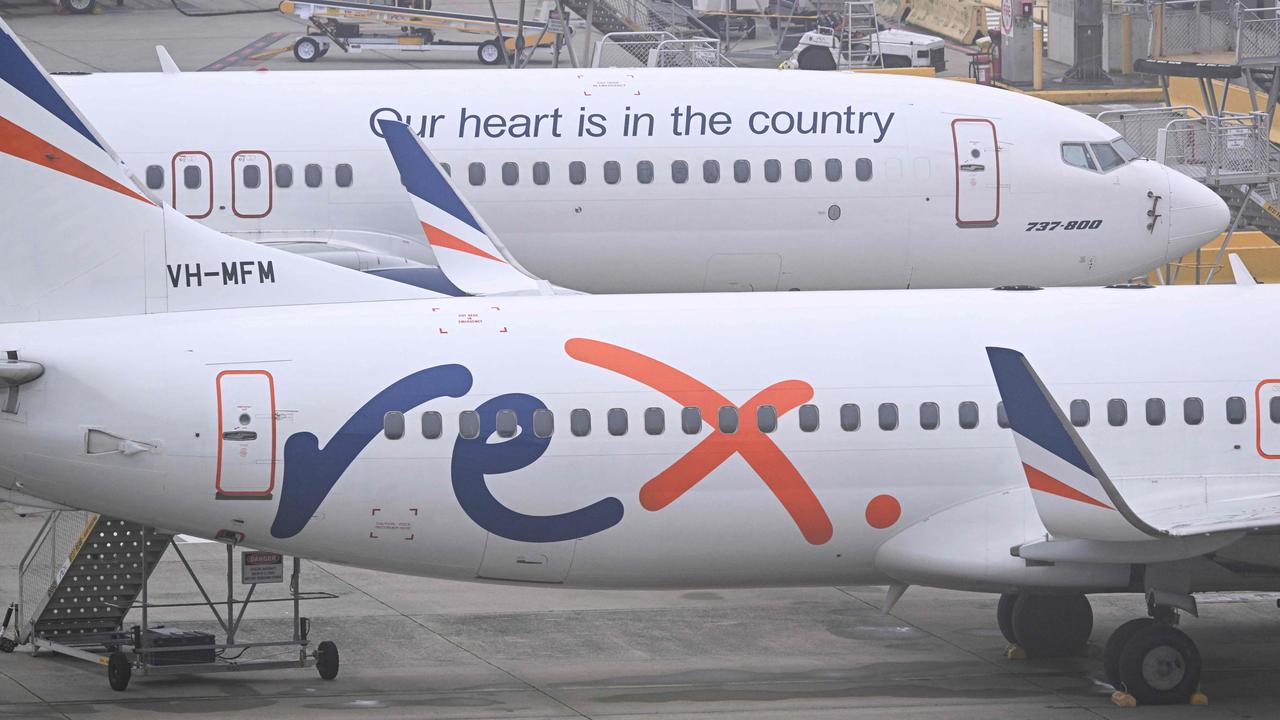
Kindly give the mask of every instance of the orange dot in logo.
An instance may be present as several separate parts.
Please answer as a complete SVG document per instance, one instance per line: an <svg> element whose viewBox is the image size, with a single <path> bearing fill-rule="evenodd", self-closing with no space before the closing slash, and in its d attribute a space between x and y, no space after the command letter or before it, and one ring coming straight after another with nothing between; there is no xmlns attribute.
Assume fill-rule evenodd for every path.
<svg viewBox="0 0 1280 720"><path fill-rule="evenodd" d="M865 516L869 525L877 529L882 529L890 527L898 521L901 515L901 506L898 500L891 495L883 494L871 499L867 506Z"/></svg>

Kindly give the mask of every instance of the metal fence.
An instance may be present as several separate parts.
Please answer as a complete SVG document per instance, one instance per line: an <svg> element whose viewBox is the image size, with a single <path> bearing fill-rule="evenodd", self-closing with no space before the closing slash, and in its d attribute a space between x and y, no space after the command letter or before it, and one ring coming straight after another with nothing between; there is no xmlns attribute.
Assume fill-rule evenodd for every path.
<svg viewBox="0 0 1280 720"><path fill-rule="evenodd" d="M1280 15L1275 8L1249 8L1237 3L1236 10L1236 20L1238 25L1237 46L1237 63L1243 63L1248 61L1280 58Z"/></svg>
<svg viewBox="0 0 1280 720"><path fill-rule="evenodd" d="M1098 114L1097 119L1115 130L1125 138L1139 154L1146 158L1157 159L1159 134L1174 120L1197 119L1203 116L1198 109L1187 106L1178 106L1108 111Z"/></svg>
<svg viewBox="0 0 1280 720"><path fill-rule="evenodd" d="M719 39L705 37L680 39L665 31L652 32L632 32L610 33L597 42L592 65L596 67L712 67L733 65L722 55Z"/></svg>
<svg viewBox="0 0 1280 720"><path fill-rule="evenodd" d="M1168 0L1150 4L1153 27L1150 50L1152 57L1161 57L1235 51L1238 32L1235 5L1226 8L1216 7L1201 0Z"/></svg>
<svg viewBox="0 0 1280 720"><path fill-rule="evenodd" d="M1276 172L1277 163L1269 135L1269 116L1266 112L1226 113L1221 116L1202 116L1197 109L1189 107L1173 107L1103 112L1097 118L1121 134L1140 154L1175 168L1206 183L1255 181Z"/></svg>
<svg viewBox="0 0 1280 720"><path fill-rule="evenodd" d="M15 624L20 642L27 639L34 623L38 619L68 568L72 557L96 522L98 515L84 511L54 511L49 516L19 564L19 606Z"/></svg>

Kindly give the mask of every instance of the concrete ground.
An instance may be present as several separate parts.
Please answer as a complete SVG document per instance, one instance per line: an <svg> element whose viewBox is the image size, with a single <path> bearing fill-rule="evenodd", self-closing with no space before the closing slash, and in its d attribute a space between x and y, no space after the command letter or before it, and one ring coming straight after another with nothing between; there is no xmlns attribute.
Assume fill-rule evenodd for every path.
<svg viewBox="0 0 1280 720"><path fill-rule="evenodd" d="M32 656L26 647L0 658L0 717L109 719L167 716L245 718L699 718L1023 719L1028 718L1272 718L1280 711L1280 655L1274 598L1255 594L1202 597L1203 619L1188 619L1183 626L1198 642L1207 663L1202 685L1212 705L1124 710L1112 705L1095 655L1111 630L1141 611L1138 597L1096 597L1092 657L1050 661L1006 661L1005 644L995 627L995 597L912 588L889 617L879 612L883 589L863 587L674 592L612 592L481 585L427 580L305 562L303 588L333 592L338 599L314 602L303 610L312 620L312 638L336 640L341 652L341 673L335 681L321 681L313 669L136 678L124 694L109 690L103 667L58 656ZM0 603L16 599L16 565L42 520L17 517L6 506L0 509ZM151 602L196 601L195 591L171 549L154 577ZM255 606L244 629L248 639L288 637L287 604ZM183 544L215 597L223 594L223 545ZM214 629L203 610L156 611L152 621L190 629ZM285 586L261 586L265 596L280 596Z"/></svg>

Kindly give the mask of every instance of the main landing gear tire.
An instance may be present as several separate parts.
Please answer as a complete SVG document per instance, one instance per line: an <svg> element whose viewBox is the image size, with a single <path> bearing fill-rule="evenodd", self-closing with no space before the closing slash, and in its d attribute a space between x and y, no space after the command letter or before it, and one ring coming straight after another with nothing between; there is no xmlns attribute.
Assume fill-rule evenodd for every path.
<svg viewBox="0 0 1280 720"><path fill-rule="evenodd" d="M315 654L316 668L321 678L325 680L333 680L339 673L339 654L335 643L331 641L324 641L318 644Z"/></svg>
<svg viewBox="0 0 1280 720"><path fill-rule="evenodd" d="M818 46L809 46L800 52L797 59L797 66L802 70L832 71L836 69L836 63L829 49Z"/></svg>
<svg viewBox="0 0 1280 720"><path fill-rule="evenodd" d="M491 66L503 64L503 52L498 40L489 40L481 43L477 47L477 55L479 60L482 64Z"/></svg>
<svg viewBox="0 0 1280 720"><path fill-rule="evenodd" d="M1014 635L1012 618L1013 608L1018 598L1018 594L1014 593L1005 593L1000 596L999 602L997 608L997 618L999 630L1007 642L1011 644L1017 644L1016 636Z"/></svg>
<svg viewBox="0 0 1280 720"><path fill-rule="evenodd" d="M1092 631L1093 619L1091 607L1086 595L1044 595L1019 593L1014 601L1011 615L1013 635L1017 644L1025 650L1029 657L1062 657L1078 653L1085 647Z"/></svg>
<svg viewBox="0 0 1280 720"><path fill-rule="evenodd" d="M1162 623L1153 622L1134 631L1125 643L1119 655L1118 674L1122 689L1134 697L1140 705L1162 705L1187 703L1198 688L1202 667L1201 657L1195 644L1187 635L1176 628Z"/></svg>
<svg viewBox="0 0 1280 720"><path fill-rule="evenodd" d="M293 50L294 57L300 62L307 63L313 62L324 55L321 43L317 40L309 36L302 36L294 43Z"/></svg>
<svg viewBox="0 0 1280 720"><path fill-rule="evenodd" d="M131 677L132 665L125 653L116 650L109 656L107 668L108 682L113 691L122 692L128 687Z"/></svg>
<svg viewBox="0 0 1280 720"><path fill-rule="evenodd" d="M1155 622L1153 618L1137 618L1124 623L1112 632L1105 646L1103 654L1103 665L1106 681L1119 691L1123 686L1119 672L1121 652L1135 633L1151 625Z"/></svg>

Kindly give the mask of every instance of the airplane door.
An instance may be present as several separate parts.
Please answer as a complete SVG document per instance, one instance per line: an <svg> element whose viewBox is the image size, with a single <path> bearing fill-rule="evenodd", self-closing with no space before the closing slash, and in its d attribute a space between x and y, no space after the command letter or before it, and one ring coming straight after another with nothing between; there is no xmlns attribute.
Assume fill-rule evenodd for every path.
<svg viewBox="0 0 1280 720"><path fill-rule="evenodd" d="M266 153L259 151L239 151L233 155L231 161L232 183L232 208L235 215L241 218L260 218L269 214L272 208L273 196L271 168L271 160Z"/></svg>
<svg viewBox="0 0 1280 720"><path fill-rule="evenodd" d="M183 151L174 155L171 162L172 192L172 207L193 219L201 219L209 216L213 209L213 187L212 160L208 154L200 151Z"/></svg>
<svg viewBox="0 0 1280 720"><path fill-rule="evenodd" d="M993 122L983 119L959 119L952 122L953 141L955 152L956 182L956 221L958 226L992 226L998 222L1000 207L1000 177L999 154L996 128Z"/></svg>
<svg viewBox="0 0 1280 720"><path fill-rule="evenodd" d="M1268 379L1260 382L1255 391L1255 418L1257 451L1262 458L1280 460L1280 379Z"/></svg>
<svg viewBox="0 0 1280 720"><path fill-rule="evenodd" d="M216 499L271 499L273 490L276 466L276 419L273 377L268 372L259 370L228 370L217 374L216 383L218 409L216 491Z"/></svg>

